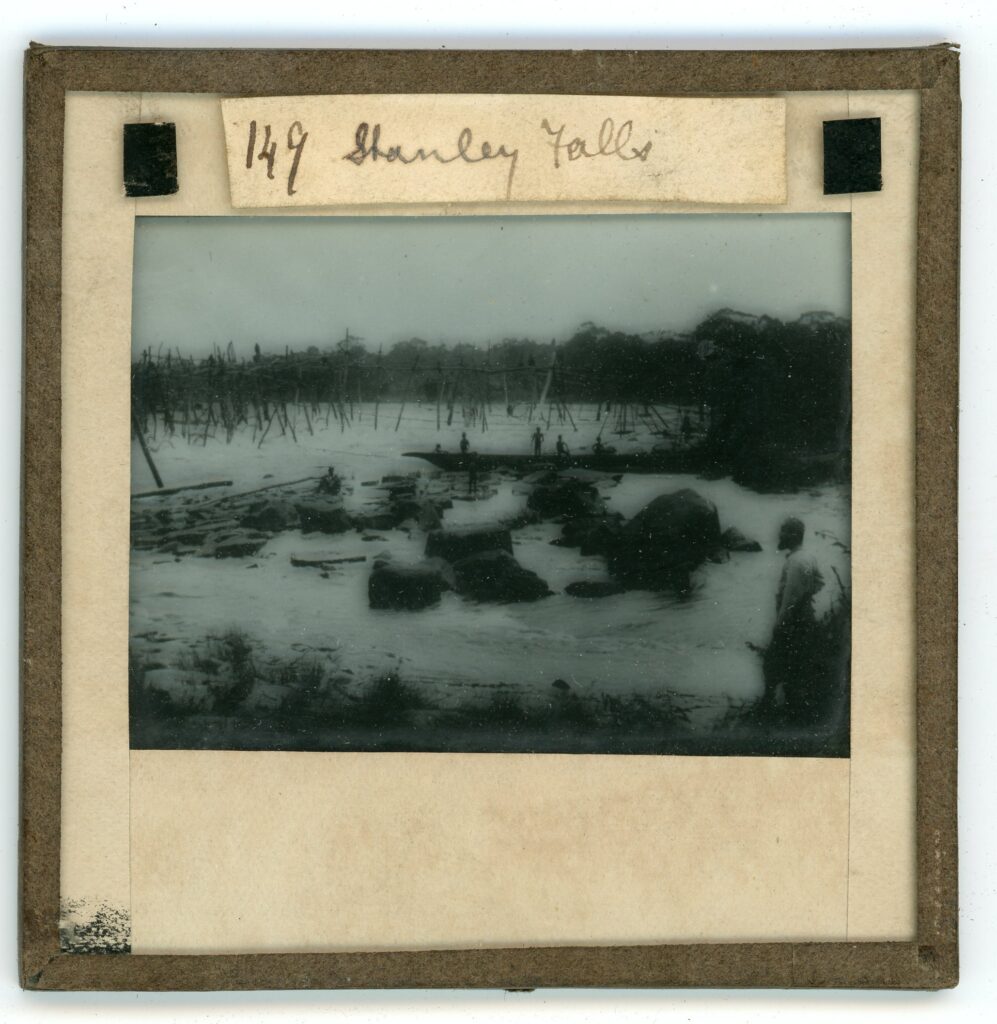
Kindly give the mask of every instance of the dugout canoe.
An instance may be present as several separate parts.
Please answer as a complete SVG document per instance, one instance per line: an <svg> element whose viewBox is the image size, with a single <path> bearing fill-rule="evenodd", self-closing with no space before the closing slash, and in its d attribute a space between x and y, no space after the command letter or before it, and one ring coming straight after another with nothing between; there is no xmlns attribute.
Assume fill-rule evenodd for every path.
<svg viewBox="0 0 997 1024"><path fill-rule="evenodd" d="M695 448L629 452L579 452L560 458L556 456L481 452L477 452L477 466L480 471L503 469L519 473L527 473L546 468L561 469L580 469L609 474L636 473L696 473L703 467L703 453ZM468 471L471 456L458 453L413 451L403 453L403 457L419 458L443 470L453 472Z"/></svg>

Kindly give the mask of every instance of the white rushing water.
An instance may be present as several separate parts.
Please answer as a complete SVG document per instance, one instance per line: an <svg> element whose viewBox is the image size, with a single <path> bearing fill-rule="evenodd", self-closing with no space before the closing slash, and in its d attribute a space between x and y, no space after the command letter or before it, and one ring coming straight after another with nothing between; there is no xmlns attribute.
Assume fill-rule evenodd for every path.
<svg viewBox="0 0 997 1024"><path fill-rule="evenodd" d="M563 678L580 692L628 693L667 690L708 698L751 699L762 691L760 659L745 643L768 643L782 558L775 548L779 524L788 514L800 517L807 526L806 547L815 555L827 582L817 602L820 613L838 592L832 565L848 584L849 488L837 484L789 495L761 495L727 480L707 481L690 476L629 474L604 490L610 508L631 517L657 495L691 486L717 505L722 529L732 525L761 542L764 552L733 554L728 563L704 565L694 576L694 592L685 599L646 591L587 601L563 594L565 585L579 579L608 579L603 559L549 544L561 527L549 522L513 532L516 559L548 581L555 595L537 603L504 605L476 604L447 593L438 607L418 612L371 611L366 594L371 557L384 549L401 561L419 561L426 538L419 532L379 531L385 541L364 542L356 532L337 536L291 532L275 536L256 557L216 560L133 551L131 567L131 634L174 638L161 646L164 656L175 656L188 642L235 627L244 630L277 656L310 650L363 679L392 667L431 690L441 703L465 698L468 687L508 684L538 691ZM323 472L331 464L352 488L346 507L360 508L378 493L366 484L387 474L420 471L427 482L437 472L424 462L399 457L406 450L455 449L463 428L477 450L527 452L533 425L496 407L485 432L461 424L437 434L435 407L410 403L396 433L397 405L379 407L378 430L373 430L373 406L366 405L346 431L321 417L312 436L299 418L297 441L271 433L260 448L246 429L226 445L224 436L190 443L178 436L153 440L150 448L167 486L221 478L233 480L231 493ZM494 476L495 496L476 502L457 501L443 518L448 525L493 521L524 507L526 487ZM576 425L551 423L545 449L562 433L573 451L591 444L599 430L594 407L570 407ZM366 555L368 561L341 565L323 578L318 570L291 567L290 554L333 550L340 557ZM137 444L133 443L133 492L155 487ZM603 440L620 448L649 446L655 439L647 434L618 438L605 429ZM161 499L148 499L142 505L153 509ZM205 491L199 501L226 492Z"/></svg>

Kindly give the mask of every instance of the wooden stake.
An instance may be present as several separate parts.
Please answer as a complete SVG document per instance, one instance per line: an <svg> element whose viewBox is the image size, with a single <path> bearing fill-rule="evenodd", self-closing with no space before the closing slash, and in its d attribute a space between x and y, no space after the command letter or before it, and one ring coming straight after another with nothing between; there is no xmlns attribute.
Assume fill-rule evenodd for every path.
<svg viewBox="0 0 997 1024"><path fill-rule="evenodd" d="M148 448L142 431L139 425L134 411L132 411L132 424L142 451L158 488L163 488L163 481L155 465Z"/></svg>

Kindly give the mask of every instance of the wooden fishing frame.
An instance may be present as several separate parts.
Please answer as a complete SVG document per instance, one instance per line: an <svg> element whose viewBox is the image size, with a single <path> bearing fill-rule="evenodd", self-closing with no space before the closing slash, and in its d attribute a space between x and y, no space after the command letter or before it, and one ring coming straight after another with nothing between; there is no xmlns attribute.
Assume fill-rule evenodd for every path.
<svg viewBox="0 0 997 1024"><path fill-rule="evenodd" d="M959 207L959 100L957 55L949 45L915 49L754 52L644 52L167 50L32 47L26 56L26 206L22 706L20 894L20 969L22 985L34 989L204 989L438 987L530 988L540 986L715 986L940 988L955 984L958 976L956 775L957 548L956 544ZM533 948L406 952L184 956L64 954L59 945L61 694L61 502L72 498L61 491L60 391L61 235L65 93L75 90L298 95L328 91L330 82L343 93L445 92L688 95L827 90L919 90L921 100L918 211L916 377L917 933L907 942L710 943L578 948Z"/></svg>

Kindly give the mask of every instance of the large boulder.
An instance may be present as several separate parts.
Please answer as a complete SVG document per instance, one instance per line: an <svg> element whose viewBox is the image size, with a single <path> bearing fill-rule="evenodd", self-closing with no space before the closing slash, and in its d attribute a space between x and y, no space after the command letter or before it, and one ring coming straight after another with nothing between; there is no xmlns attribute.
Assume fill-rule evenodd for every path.
<svg viewBox="0 0 997 1024"><path fill-rule="evenodd" d="M478 553L492 551L505 551L512 555L513 547L510 530L503 526L492 523L491 525L435 530L428 533L425 551L426 557L439 557L451 563L455 563Z"/></svg>
<svg viewBox="0 0 997 1024"><path fill-rule="evenodd" d="M604 598L622 593L626 590L621 584L614 581L597 581L585 580L571 583L566 586L565 593L571 596L581 598Z"/></svg>
<svg viewBox="0 0 997 1024"><path fill-rule="evenodd" d="M438 566L407 566L397 565L388 560L378 559L373 565L368 584L368 594L369 606L374 609L419 610L438 603L444 590L450 589L444 574Z"/></svg>
<svg viewBox="0 0 997 1024"><path fill-rule="evenodd" d="M502 526L506 527L511 531L519 530L527 526L534 525L542 521L542 516L534 510L525 507L514 515L504 518L500 521Z"/></svg>
<svg viewBox="0 0 997 1024"><path fill-rule="evenodd" d="M427 500L420 500L413 498L402 498L392 503L392 511L399 517L399 523L409 519L413 520L421 530L428 531L442 528L442 521L440 513L435 505Z"/></svg>
<svg viewBox="0 0 997 1024"><path fill-rule="evenodd" d="M535 573L522 567L511 554L503 550L494 550L478 553L454 563L457 591L462 595L481 601L512 602L532 601L548 596L552 593L547 583Z"/></svg>
<svg viewBox="0 0 997 1024"><path fill-rule="evenodd" d="M239 520L239 525L250 529L274 532L297 529L300 522L299 514L294 505L285 500L269 498L252 503Z"/></svg>
<svg viewBox="0 0 997 1024"><path fill-rule="evenodd" d="M655 588L661 586L682 585L687 581L689 573L697 567L719 546L720 536L719 518L716 507L694 490L685 489L657 497L623 527L609 557L609 568L613 575L628 586Z"/></svg>
<svg viewBox="0 0 997 1024"><path fill-rule="evenodd" d="M559 477L552 482L536 484L527 499L527 507L534 510L545 518L563 517L574 518L598 516L602 512L604 504L595 487L587 482L571 478Z"/></svg>
<svg viewBox="0 0 997 1024"><path fill-rule="evenodd" d="M562 547L578 547L582 556L599 555L609 555L620 535L624 525L624 518L620 513L608 512L602 515L568 520L562 528L562 535L558 542Z"/></svg>
<svg viewBox="0 0 997 1024"><path fill-rule="evenodd" d="M377 512L367 513L354 518L354 524L357 530L389 530L397 528L402 523L402 518L392 506Z"/></svg>
<svg viewBox="0 0 997 1024"><path fill-rule="evenodd" d="M730 527L722 533L720 540L721 546L729 552L759 552L763 550L759 542L746 536L736 527Z"/></svg>
<svg viewBox="0 0 997 1024"><path fill-rule="evenodd" d="M353 528L353 521L338 499L316 496L311 498L301 499L293 505L299 517L302 533L320 532L328 534L340 534Z"/></svg>

